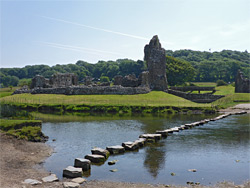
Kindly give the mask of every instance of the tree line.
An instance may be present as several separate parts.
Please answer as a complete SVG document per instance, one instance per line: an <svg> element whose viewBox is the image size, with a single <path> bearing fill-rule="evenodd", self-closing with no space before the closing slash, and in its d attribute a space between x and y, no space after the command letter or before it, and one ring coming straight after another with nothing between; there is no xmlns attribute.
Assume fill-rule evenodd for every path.
<svg viewBox="0 0 250 188"><path fill-rule="evenodd" d="M243 52L227 50L224 50L220 52L212 52L214 53L188 50L178 50L176 51L166 50L166 68L168 83L171 85L180 85L186 82L196 81L197 82L215 82L218 80L223 80L226 82L233 82L238 69L242 70L247 77L250 77L250 55L247 51ZM0 79L1 87L17 86L18 85L22 86L28 84L33 77L39 74L49 79L54 73L74 73L77 75L80 82L87 76L102 80L108 80L100 78L107 78L111 81L116 75L120 75L124 76L130 74L134 74L138 77L141 72L147 70L146 63L141 60L119 59L115 61L100 61L95 64L91 64L87 62L79 60L74 64L60 65L58 64L54 66L42 65L29 65L22 68L0 68Z"/></svg>

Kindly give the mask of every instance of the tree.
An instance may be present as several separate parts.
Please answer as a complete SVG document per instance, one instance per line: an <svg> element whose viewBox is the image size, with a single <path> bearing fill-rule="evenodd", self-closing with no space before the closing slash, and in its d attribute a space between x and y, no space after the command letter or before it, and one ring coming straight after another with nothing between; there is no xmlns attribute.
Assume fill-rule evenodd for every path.
<svg viewBox="0 0 250 188"><path fill-rule="evenodd" d="M166 71L168 83L172 86L179 85L183 84L183 83L192 81L195 75L195 70L192 66L191 64L186 61L177 59L169 56L166 56Z"/></svg>

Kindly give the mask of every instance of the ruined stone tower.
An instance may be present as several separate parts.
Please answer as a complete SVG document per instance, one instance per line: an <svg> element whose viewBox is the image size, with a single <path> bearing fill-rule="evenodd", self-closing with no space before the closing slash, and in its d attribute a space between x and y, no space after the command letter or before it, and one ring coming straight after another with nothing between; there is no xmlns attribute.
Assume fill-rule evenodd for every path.
<svg viewBox="0 0 250 188"><path fill-rule="evenodd" d="M243 73L239 70L238 70L235 80L235 93L250 93L250 80L246 78L244 78Z"/></svg>
<svg viewBox="0 0 250 188"><path fill-rule="evenodd" d="M166 49L162 48L157 35L155 35L150 41L150 43L144 47L144 55L145 53L144 60L146 61L148 70L148 83L151 90L157 90L162 91L167 90L168 85L167 87L166 67L166 59L165 50Z"/></svg>

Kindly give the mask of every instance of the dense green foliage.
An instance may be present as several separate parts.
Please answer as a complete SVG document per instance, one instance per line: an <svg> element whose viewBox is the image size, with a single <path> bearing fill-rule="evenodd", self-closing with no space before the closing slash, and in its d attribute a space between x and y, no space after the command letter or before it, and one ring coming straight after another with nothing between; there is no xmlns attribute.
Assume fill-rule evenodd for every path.
<svg viewBox="0 0 250 188"><path fill-rule="evenodd" d="M176 57L174 58L185 60L191 63L191 65L195 68L196 72L196 77L195 75L194 81L201 82L215 82L218 80L223 80L227 82L231 82L235 81L235 77L239 68L246 75L244 76L250 77L250 55L247 51L243 52L228 50L224 50L220 52L204 52L188 50L179 50L175 51L167 50L166 53L169 56Z"/></svg>
<svg viewBox="0 0 250 188"><path fill-rule="evenodd" d="M166 70L168 83L172 86L176 85L180 85L186 82L189 82L193 80L195 76L195 70L190 63L184 60L177 59L169 56L167 56L166 59Z"/></svg>
<svg viewBox="0 0 250 188"><path fill-rule="evenodd" d="M224 81L222 80L217 80L216 85L219 86L223 86L228 84Z"/></svg>
<svg viewBox="0 0 250 188"><path fill-rule="evenodd" d="M247 51L243 52L224 50L220 52L212 52L214 53L188 50L180 50L176 51L166 50L167 70L167 78L170 85L180 85L186 82L194 81L199 82L215 82L218 80L223 80L226 82L233 82L238 69L242 70L246 77L250 77L250 55ZM102 77L108 77L111 81L116 75L120 75L124 76L130 74L134 74L138 77L141 72L147 69L145 62L140 60L136 61L125 59L119 59L115 61L100 61L96 64L92 64L79 60L74 64L60 65L58 64L51 67L47 65L40 65L26 66L22 68L0 68L0 79L1 87L18 86L29 85L31 78L38 74L48 78L53 74L58 72L61 73L73 73L77 74L80 82L87 76L90 76L99 80Z"/></svg>
<svg viewBox="0 0 250 188"><path fill-rule="evenodd" d="M16 87L17 85L22 86L25 84L30 85L30 79L37 75L41 75L49 79L54 73L75 73L78 77L79 81L82 81L86 76L90 76L94 78L99 78L103 76L107 77L111 80L117 75L122 75L124 76L128 74L134 74L138 77L140 73L146 69L145 62L140 60L136 61L131 60L127 59L119 59L115 61L100 61L95 64L91 64L80 60L76 62L76 64L59 65L59 64L51 67L47 65L40 65L26 66L22 68L0 68L0 82L2 87L7 87L11 85Z"/></svg>

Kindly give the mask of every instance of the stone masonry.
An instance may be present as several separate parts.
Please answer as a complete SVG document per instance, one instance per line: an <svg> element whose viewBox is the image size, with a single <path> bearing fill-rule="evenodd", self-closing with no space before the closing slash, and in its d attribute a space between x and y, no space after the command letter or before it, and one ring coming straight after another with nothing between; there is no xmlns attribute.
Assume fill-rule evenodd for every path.
<svg viewBox="0 0 250 188"><path fill-rule="evenodd" d="M53 88L60 87L65 87L74 85L78 85L78 79L76 75L71 73L59 73L52 75L52 77L50 79L50 84Z"/></svg>
<svg viewBox="0 0 250 188"><path fill-rule="evenodd" d="M52 75L53 76L49 79L47 79L42 76L38 75L33 78L31 84L31 89L38 88L49 88L66 87L76 85L78 85L78 79L76 75L71 73L59 73Z"/></svg>
<svg viewBox="0 0 250 188"><path fill-rule="evenodd" d="M239 70L236 77L235 84L235 93L250 93L250 80L245 78L244 77L243 73Z"/></svg>
<svg viewBox="0 0 250 188"><path fill-rule="evenodd" d="M167 90L168 86L167 84L166 69L166 59L165 50L166 49L162 48L157 35L155 35L150 41L150 43L144 47L144 55L145 53L144 60L146 61L148 69L149 74L147 75L149 76L148 78L149 86L151 90L158 90L163 91Z"/></svg>
<svg viewBox="0 0 250 188"><path fill-rule="evenodd" d="M37 75L32 79L30 88L32 89L35 88L49 88L50 86L49 81L50 80L43 77L44 76Z"/></svg>

